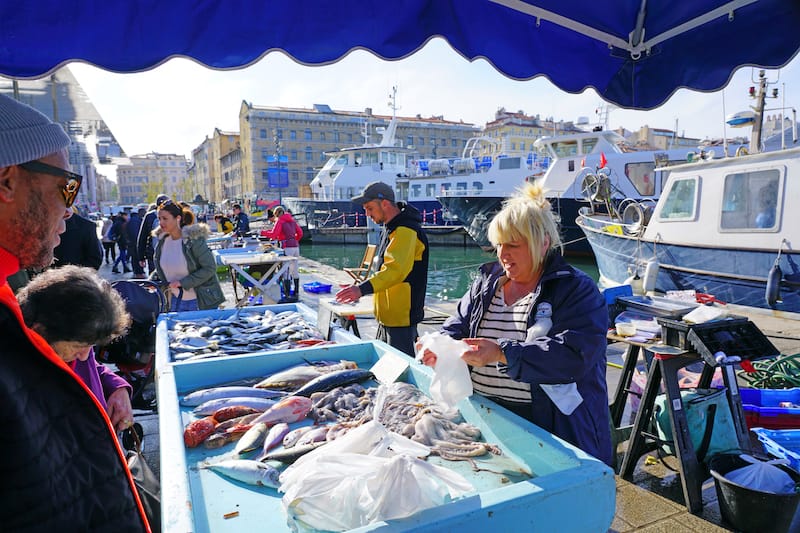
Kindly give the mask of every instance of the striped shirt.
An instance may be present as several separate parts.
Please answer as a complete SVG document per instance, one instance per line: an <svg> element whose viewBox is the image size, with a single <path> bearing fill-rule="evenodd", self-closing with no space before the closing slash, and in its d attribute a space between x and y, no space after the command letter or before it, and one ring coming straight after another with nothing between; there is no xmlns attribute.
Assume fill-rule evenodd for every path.
<svg viewBox="0 0 800 533"><path fill-rule="evenodd" d="M505 301L501 284L495 293L487 310L480 321L476 336L494 339L502 338L520 341L524 341L527 335L528 317L539 294L539 288L509 305ZM494 365L472 368L471 375L474 390L482 395L503 400L514 403L531 403L530 384L512 380L506 373L506 365L498 363Z"/></svg>

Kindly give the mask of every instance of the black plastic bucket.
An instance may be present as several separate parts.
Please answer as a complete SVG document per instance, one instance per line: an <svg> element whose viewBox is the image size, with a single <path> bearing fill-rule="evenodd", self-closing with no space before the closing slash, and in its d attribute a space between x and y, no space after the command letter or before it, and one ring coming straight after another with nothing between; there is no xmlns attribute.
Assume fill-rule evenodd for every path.
<svg viewBox="0 0 800 533"><path fill-rule="evenodd" d="M800 500L800 493L778 494L759 491L737 484L724 477L727 473L750 464L735 454L716 454L709 461L710 472L714 479L718 501L722 518L735 529L745 532L761 533L767 531L779 533L788 531ZM783 465L776 465L788 474L796 483L800 481L800 474Z"/></svg>

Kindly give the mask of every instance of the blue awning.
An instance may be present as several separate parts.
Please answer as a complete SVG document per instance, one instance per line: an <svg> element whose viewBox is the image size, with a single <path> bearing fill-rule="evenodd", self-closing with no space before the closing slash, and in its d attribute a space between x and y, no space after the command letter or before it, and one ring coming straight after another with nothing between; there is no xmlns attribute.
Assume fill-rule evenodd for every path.
<svg viewBox="0 0 800 533"><path fill-rule="evenodd" d="M272 51L281 50L302 64L319 65L335 62L354 49L366 49L386 60L396 60L414 53L433 37L443 37L457 53L468 59L485 58L507 77L522 80L544 75L563 91L576 93L592 86L602 98L621 107L647 109L660 105L679 87L711 92L723 87L737 68L748 65L774 69L789 63L800 47L800 3L796 0L613 0L392 0L141 0L30 0L0 3L0 75L29 79L44 76L70 61L81 60L115 72L136 72L150 69L175 56L189 57L215 69L242 68Z"/></svg>

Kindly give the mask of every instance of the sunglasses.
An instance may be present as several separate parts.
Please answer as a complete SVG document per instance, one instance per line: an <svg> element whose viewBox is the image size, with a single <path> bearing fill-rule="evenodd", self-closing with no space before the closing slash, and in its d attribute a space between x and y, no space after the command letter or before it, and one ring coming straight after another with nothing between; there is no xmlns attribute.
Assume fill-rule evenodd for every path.
<svg viewBox="0 0 800 533"><path fill-rule="evenodd" d="M20 164L17 166L34 173L40 173L64 178L68 181L61 191L63 196L66 208L71 208L79 192L83 177L79 174L71 172L61 168L38 161L32 161Z"/></svg>

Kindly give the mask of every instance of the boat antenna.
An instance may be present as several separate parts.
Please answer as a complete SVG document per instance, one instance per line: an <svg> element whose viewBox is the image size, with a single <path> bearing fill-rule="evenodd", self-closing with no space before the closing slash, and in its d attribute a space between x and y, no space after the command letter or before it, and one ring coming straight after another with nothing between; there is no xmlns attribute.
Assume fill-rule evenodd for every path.
<svg viewBox="0 0 800 533"><path fill-rule="evenodd" d="M754 112L754 119L751 133L750 148L750 153L756 153L761 151L761 144L763 125L763 116L765 109L765 103L767 96L767 86L778 82L770 82L766 79L765 70L759 70L758 80L753 80L754 83L758 83L758 90L753 86L750 87L749 92L750 97L756 100L756 105L751 107ZM771 97L776 99L778 95L778 89L774 87Z"/></svg>

